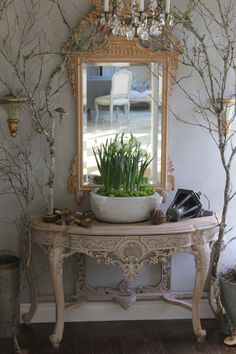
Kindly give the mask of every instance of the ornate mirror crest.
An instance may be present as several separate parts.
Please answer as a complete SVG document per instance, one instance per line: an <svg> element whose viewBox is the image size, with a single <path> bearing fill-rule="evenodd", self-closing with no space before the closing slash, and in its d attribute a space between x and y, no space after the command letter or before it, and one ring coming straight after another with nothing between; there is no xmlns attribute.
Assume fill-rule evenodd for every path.
<svg viewBox="0 0 236 354"><path fill-rule="evenodd" d="M80 52L87 52L94 51L97 46L102 46L110 36L113 36L107 22L105 24L100 20L104 13L103 7L103 0L88 0L92 5L92 7L88 14L73 31L71 38L64 44L63 50L65 53ZM141 45L145 48L150 47L154 51L169 51L169 52L175 61L177 56L177 59L182 50L182 46L180 40L171 33L169 27L163 27L161 35L157 37L149 36L148 40L140 40ZM125 17L130 14L130 5L127 1L123 3L123 7L120 14ZM110 1L110 10L113 5L114 1ZM119 36L124 39L126 39L125 37Z"/></svg>

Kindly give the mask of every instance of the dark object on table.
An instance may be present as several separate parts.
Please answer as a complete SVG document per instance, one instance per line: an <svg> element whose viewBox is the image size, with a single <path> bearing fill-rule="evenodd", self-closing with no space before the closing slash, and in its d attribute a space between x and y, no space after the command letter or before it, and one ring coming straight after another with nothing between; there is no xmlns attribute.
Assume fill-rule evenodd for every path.
<svg viewBox="0 0 236 354"><path fill-rule="evenodd" d="M199 217L200 214L202 209L202 204L199 198L198 194L191 190L182 189L178 189L173 202L171 204L166 213L167 220L173 222L178 221L181 219L194 218Z"/></svg>
<svg viewBox="0 0 236 354"><path fill-rule="evenodd" d="M159 225L165 222L166 221L166 217L165 213L161 210L157 209L155 209L152 214L151 219L153 224Z"/></svg>
<svg viewBox="0 0 236 354"><path fill-rule="evenodd" d="M46 214L42 217L44 223L54 223L59 219L58 215L54 214L50 215Z"/></svg>
<svg viewBox="0 0 236 354"><path fill-rule="evenodd" d="M213 215L213 211L209 210L202 209L200 215L198 216L202 217L211 216Z"/></svg>

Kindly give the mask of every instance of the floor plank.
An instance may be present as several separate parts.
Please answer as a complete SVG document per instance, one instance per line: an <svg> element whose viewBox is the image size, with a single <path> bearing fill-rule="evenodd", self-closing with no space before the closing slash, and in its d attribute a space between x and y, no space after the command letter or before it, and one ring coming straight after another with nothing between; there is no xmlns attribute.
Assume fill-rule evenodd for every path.
<svg viewBox="0 0 236 354"><path fill-rule="evenodd" d="M207 337L205 343L201 344L197 343L193 332L192 325L190 320L173 320L171 321L134 321L100 322L66 323L63 339L59 349L54 349L48 341L48 337L52 332L53 328L53 324L33 324L28 326L22 325L20 331L19 338L22 348L26 349L25 354L236 354L236 347L233 348L227 347L222 343L225 336L220 333L217 320L202 320L203 328L207 329ZM0 340L0 354L15 354L11 340Z"/></svg>

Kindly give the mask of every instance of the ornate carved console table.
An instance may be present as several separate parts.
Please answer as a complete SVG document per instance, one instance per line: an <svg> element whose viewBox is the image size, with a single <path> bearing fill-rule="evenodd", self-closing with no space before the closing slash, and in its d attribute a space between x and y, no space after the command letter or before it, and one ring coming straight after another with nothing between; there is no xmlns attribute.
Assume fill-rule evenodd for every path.
<svg viewBox="0 0 236 354"><path fill-rule="evenodd" d="M170 303L184 307L192 311L192 320L194 332L198 341L203 342L207 332L201 328L199 313L199 305L210 262L211 243L217 238L217 222L215 216L187 220L176 223L168 223L160 225L152 225L148 222L133 224L108 224L97 222L89 229L73 226L62 226L42 223L39 217L35 217L33 221L33 243L45 249L48 255L49 269L55 298L56 310L56 321L53 334L49 338L54 347L58 347L63 335L65 311L82 305L82 302L65 306L62 273L64 258L76 253L82 254L96 258L97 262L102 262L108 265L119 265L127 277L132 278L137 275L144 264L155 264L159 262L167 262L171 255L178 252L187 252L194 256L196 268L195 283L192 295L192 303L175 298L174 294L165 289L161 288L158 298ZM32 303L29 312L23 315L23 319L27 324L31 321L37 306L37 286L31 286L32 296ZM29 268L29 277L33 278Z"/></svg>

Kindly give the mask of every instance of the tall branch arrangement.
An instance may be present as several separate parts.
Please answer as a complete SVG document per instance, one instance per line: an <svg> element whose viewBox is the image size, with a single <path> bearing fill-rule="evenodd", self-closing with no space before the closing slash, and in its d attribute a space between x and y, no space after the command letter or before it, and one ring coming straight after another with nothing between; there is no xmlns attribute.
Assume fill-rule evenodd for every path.
<svg viewBox="0 0 236 354"><path fill-rule="evenodd" d="M32 203L40 191L45 198L49 215L53 214L53 192L55 161L55 130L57 122L61 120L65 112L64 108L59 103L68 81L66 71L67 56L61 53L61 39L55 40L54 29L50 28L50 18L57 13L61 22L61 27L65 27L65 34L70 34L71 30L69 23L66 19L66 12L59 0L0 0L0 97L6 94L27 97L28 101L24 108L24 123L21 127L15 140L1 132L5 121L1 121L0 152L0 200L7 195L11 195L18 208L19 217L14 214L13 218L20 237L19 241L21 258L21 287L22 287L25 270L29 262L31 251L31 221ZM45 172L37 174L38 164ZM14 335L18 353L22 352ZM54 44L59 42L59 48ZM24 130L24 124L29 128Z"/></svg>
<svg viewBox="0 0 236 354"><path fill-rule="evenodd" d="M227 216L231 201L236 196L236 191L234 181L232 174L232 165L235 158L236 152L235 128L234 124L235 114L227 122L224 107L225 97L236 96L236 5L235 1L228 0L224 1L218 0L205 1L201 0L189 0L184 10L175 8L174 13L176 20L176 29L183 40L184 52L182 58L182 63L185 67L186 71L186 76L178 79L177 83L186 97L191 102L194 112L191 120L185 120L180 115L173 113L178 120L184 123L207 130L217 147L219 152L225 177L225 179L222 183L224 187L223 205L221 215L218 221L219 225L218 239L215 245L213 260L212 276L212 280L214 287L217 283L217 271L225 236L227 232ZM195 77L200 83L198 88L193 92L189 92L184 85L184 78L190 78ZM218 308L221 312L221 305L219 292L217 292L216 297Z"/></svg>
<svg viewBox="0 0 236 354"><path fill-rule="evenodd" d="M42 190L44 196L47 202L49 215L53 214L53 201L54 197L53 192L55 161L55 127L57 122L61 119L65 112L64 108L58 103L68 81L65 71L66 68L67 56L61 53L61 48L55 47L53 37L48 36L46 24L50 22L49 19L52 11L58 10L62 25L65 26L65 31L70 32L69 24L66 20L65 11L58 0L43 1L37 0L28 1L26 0L6 0L1 2L0 13L0 27L2 30L2 35L0 38L0 57L2 70L0 70L0 79L1 91L12 94L16 96L23 96L28 98L28 103L25 107L25 112L33 125L33 131L40 134L46 142L47 147L44 158L47 173L47 189Z"/></svg>
<svg viewBox="0 0 236 354"><path fill-rule="evenodd" d="M30 215L32 204L37 193L37 186L39 183L37 176L34 175L34 166L32 160L32 146L30 140L28 140L21 144L16 144L15 141L10 141L2 135L0 137L0 201L3 196L10 196L12 203L17 205L18 213L15 211L13 221L20 237L19 247L19 253L21 256L20 269L21 267L21 277L19 293L17 295L17 304L20 304L21 295L24 285L25 275L25 271L29 265L32 245L31 236L31 215ZM11 327L15 345L18 353L23 353L18 343L16 335L16 327L18 319L17 305L12 311L12 323L8 323Z"/></svg>

